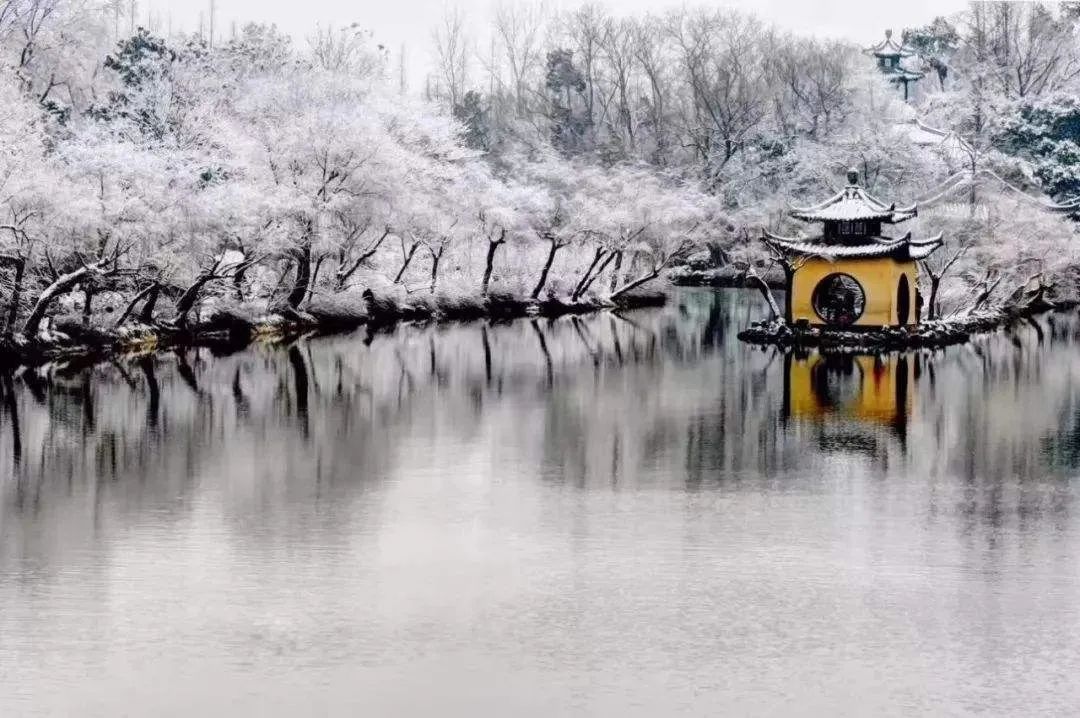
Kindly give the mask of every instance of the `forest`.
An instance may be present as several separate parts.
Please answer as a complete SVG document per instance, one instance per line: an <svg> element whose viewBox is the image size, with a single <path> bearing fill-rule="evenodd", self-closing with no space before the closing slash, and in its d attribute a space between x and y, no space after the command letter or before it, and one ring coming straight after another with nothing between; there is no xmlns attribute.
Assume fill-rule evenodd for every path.
<svg viewBox="0 0 1080 718"><path fill-rule="evenodd" d="M909 102L879 72L860 44L788 34L752 16L725 9L688 7L657 16L626 17L597 4L557 13L540 4L504 3L481 19L450 7L430 30L431 74L421 89L406 87L404 63L358 20L347 27L316 26L302 39L271 26L250 23L216 35L174 33L140 24L129 2L85 0L0 0L0 299L6 332L30 338L78 326L191 325L224 310L240 316L301 318L356 311L364 295L441 314L507 297L517 302L614 302L684 266L726 267L765 274L775 262L758 239L764 229L795 234L787 207L823 199L856 167L870 191L887 202L921 203L914 233L944 233L946 245L923 264L929 318L1076 296L1080 281L1074 244L1080 187L1080 9L1074 4L975 3L966 12L895 32L917 53L907 63L925 74Z"/></svg>

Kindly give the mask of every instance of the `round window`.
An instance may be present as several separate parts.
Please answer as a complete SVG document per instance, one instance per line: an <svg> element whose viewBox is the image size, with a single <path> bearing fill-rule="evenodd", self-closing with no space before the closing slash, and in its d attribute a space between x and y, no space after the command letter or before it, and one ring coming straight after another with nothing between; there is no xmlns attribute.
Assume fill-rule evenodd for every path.
<svg viewBox="0 0 1080 718"><path fill-rule="evenodd" d="M819 282L812 295L813 308L820 318L827 324L846 326L856 322L863 312L865 305L865 293L858 281L848 274L836 273L827 276Z"/></svg>

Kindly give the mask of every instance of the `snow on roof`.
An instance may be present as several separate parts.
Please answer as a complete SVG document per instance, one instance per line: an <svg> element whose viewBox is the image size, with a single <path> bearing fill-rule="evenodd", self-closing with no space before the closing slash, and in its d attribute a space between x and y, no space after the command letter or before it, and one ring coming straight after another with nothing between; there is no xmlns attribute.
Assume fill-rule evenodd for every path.
<svg viewBox="0 0 1080 718"><path fill-rule="evenodd" d="M857 182L858 171L852 170L848 174L848 185L836 194L821 202L807 207L793 207L790 213L792 217L806 221L838 221L879 220L889 223L898 223L914 217L917 213L916 205L897 209L895 204L887 205L866 192Z"/></svg>
<svg viewBox="0 0 1080 718"><path fill-rule="evenodd" d="M942 234L939 233L933 237L926 239L917 241L913 240L909 241L907 251L910 258L914 260L925 259L937 249L943 245Z"/></svg>
<svg viewBox="0 0 1080 718"><path fill-rule="evenodd" d="M885 39L881 42L865 49L864 52L880 57L910 57L916 54L911 49L895 42L892 38L892 29L885 29Z"/></svg>
<svg viewBox="0 0 1080 718"><path fill-rule="evenodd" d="M823 237L801 238L791 238L773 234L765 229L763 240L786 252L797 255L820 257L827 259L892 257L902 260L907 259L916 260L925 258L943 244L941 234L926 239L912 240L909 232L901 238L875 237L867 237L864 243L859 245L827 244Z"/></svg>
<svg viewBox="0 0 1080 718"><path fill-rule="evenodd" d="M894 81L916 81L925 77L924 73L897 67L892 69L885 74L887 78Z"/></svg>
<svg viewBox="0 0 1080 718"><path fill-rule="evenodd" d="M929 147L937 146L951 164L966 164L972 151L971 146L955 132L942 130L929 126L916 118L906 128L911 141L915 144Z"/></svg>

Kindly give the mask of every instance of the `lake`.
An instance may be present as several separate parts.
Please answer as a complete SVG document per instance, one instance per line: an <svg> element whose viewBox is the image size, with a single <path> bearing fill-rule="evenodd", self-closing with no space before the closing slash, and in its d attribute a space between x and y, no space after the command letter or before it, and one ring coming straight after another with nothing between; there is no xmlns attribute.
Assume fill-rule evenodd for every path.
<svg viewBox="0 0 1080 718"><path fill-rule="evenodd" d="M5 376L0 411L0 715L747 716L1067 715L1080 704L1080 321L1061 313L947 350L882 357L791 356L742 345L735 334L764 311L750 292L685 290L665 308L573 318L395 327L216 355L207 348Z"/></svg>

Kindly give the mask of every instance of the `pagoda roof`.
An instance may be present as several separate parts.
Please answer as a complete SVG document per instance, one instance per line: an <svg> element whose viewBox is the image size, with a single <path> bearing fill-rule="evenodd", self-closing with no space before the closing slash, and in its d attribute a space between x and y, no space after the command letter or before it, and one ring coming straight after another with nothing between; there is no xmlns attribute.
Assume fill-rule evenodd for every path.
<svg viewBox="0 0 1080 718"><path fill-rule="evenodd" d="M804 238L800 237L795 238L780 236L764 230L762 240L786 253L798 256L819 257L830 260L850 258L866 258L891 257L901 260L917 260L925 258L943 244L941 233L926 239L912 240L910 231L901 238L878 237L867 237L858 245L829 243L821 236Z"/></svg>
<svg viewBox="0 0 1080 718"><path fill-rule="evenodd" d="M865 49L864 52L879 57L910 57L916 54L913 50L899 43L895 42L892 38L892 31L887 29L885 32L885 39L881 42Z"/></svg>
<svg viewBox="0 0 1080 718"><path fill-rule="evenodd" d="M898 223L916 216L918 208L914 204L907 207L897 208L895 204L888 205L874 197L856 183L857 172L849 171L849 184L840 191L823 201L807 207L792 207L790 213L792 217L806 221L844 221L879 220L888 223Z"/></svg>

